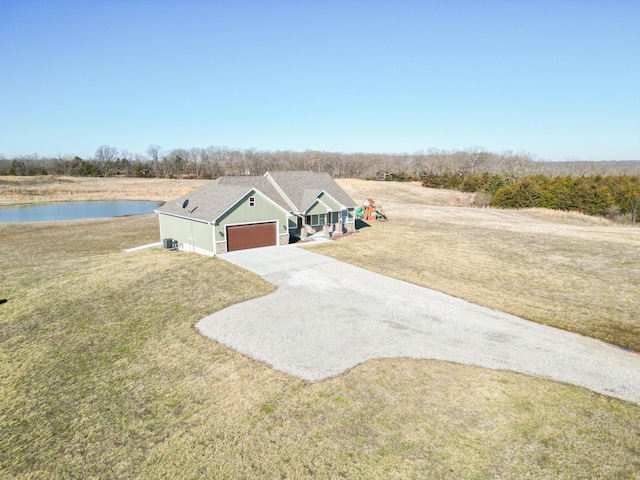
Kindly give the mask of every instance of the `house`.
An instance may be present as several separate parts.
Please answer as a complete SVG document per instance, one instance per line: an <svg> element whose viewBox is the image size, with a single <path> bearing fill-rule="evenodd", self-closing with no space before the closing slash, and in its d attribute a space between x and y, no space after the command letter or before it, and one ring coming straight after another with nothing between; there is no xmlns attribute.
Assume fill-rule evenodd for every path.
<svg viewBox="0 0 640 480"><path fill-rule="evenodd" d="M354 210L358 206L332 178L329 174L306 171L277 171L267 173L263 176L230 176L216 179L182 197L167 203L158 209L161 240L166 247L173 245L181 250L197 252L206 255L214 255L236 250L266 246L288 244L291 238L303 235L307 232L343 233L355 230Z"/></svg>

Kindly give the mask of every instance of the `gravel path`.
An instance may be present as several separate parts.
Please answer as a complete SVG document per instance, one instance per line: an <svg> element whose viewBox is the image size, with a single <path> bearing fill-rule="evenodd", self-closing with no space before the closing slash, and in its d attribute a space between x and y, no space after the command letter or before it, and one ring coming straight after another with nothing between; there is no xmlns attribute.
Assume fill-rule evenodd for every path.
<svg viewBox="0 0 640 480"><path fill-rule="evenodd" d="M235 305L203 319L196 324L201 333L248 356L266 362L278 370L311 381L324 380L373 358L404 357L441 360L519 372L585 387L603 394L640 404L640 357L603 342L531 322L428 289L387 277L292 246L247 250L221 255L224 259L255 272L279 287L272 295Z"/></svg>

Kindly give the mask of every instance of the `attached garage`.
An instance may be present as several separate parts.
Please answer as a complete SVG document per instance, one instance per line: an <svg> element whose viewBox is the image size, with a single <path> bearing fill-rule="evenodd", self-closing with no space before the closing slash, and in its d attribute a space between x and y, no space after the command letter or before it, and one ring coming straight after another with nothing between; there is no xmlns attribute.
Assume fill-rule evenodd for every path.
<svg viewBox="0 0 640 480"><path fill-rule="evenodd" d="M278 244L278 232L276 222L262 223L226 226L227 251L231 251L254 248L269 246L273 246Z"/></svg>
<svg viewBox="0 0 640 480"><path fill-rule="evenodd" d="M179 250L195 252L206 255L219 255L231 251L278 245L288 245L291 236L311 228L318 230L330 225L348 231L355 230L353 215L356 204L327 173L306 172L279 172L267 173L263 176L239 176L221 177L173 201L168 202L158 209L160 229L160 241L167 245L178 245Z"/></svg>

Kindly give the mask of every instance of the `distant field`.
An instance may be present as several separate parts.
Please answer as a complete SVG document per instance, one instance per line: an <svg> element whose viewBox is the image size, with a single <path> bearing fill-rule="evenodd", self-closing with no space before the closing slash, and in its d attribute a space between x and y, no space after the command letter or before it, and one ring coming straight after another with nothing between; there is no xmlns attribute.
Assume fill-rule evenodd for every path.
<svg viewBox="0 0 640 480"><path fill-rule="evenodd" d="M452 478L636 478L640 473L640 407L576 387L518 374L425 360L397 359L369 361L338 377L314 384L290 377L199 335L193 325L203 316L226 306L271 292L273 287L258 277L218 259L154 248L126 254L121 249L157 241L159 233L155 215L108 219L0 225L3 250L0 265L0 321L0 478ZM479 266L467 258L461 232L470 225L472 235L481 230L465 217L490 211L418 206L421 192L404 185L385 198L381 185L355 182L346 186L358 200L365 191L382 203L392 219L322 249L322 253L369 251L369 267L391 269L394 258L400 275L405 275L412 262L389 250L395 239L388 231L406 221L405 235L424 236L411 224L433 229L433 239L403 252L408 259L429 256L439 242L461 245L450 257L468 270L452 284L463 284ZM496 232L524 234L538 222L572 233L560 236L579 243L588 238L583 227L600 239L615 237L607 245L634 245L634 234L624 235L580 217L548 217L546 212L512 212L524 214L519 223L512 217ZM411 207L431 218L405 217ZM488 232L477 241L486 243L496 233ZM353 253L350 261L363 263L365 258ZM445 278L444 272L424 276Z"/></svg>
<svg viewBox="0 0 640 480"><path fill-rule="evenodd" d="M178 197L208 182L207 180L181 180L107 177L108 178L42 176L36 177L0 176L0 206L19 205L53 202L101 200L138 200L167 201Z"/></svg>

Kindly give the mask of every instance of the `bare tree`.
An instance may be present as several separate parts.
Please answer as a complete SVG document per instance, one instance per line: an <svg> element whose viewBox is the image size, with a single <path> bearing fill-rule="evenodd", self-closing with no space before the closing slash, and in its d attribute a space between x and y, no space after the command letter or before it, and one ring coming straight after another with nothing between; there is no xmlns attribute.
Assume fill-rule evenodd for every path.
<svg viewBox="0 0 640 480"><path fill-rule="evenodd" d="M210 169L211 161L211 153L209 149L199 148L193 148L189 150L190 161L194 163L194 174L195 178L203 178Z"/></svg>
<svg viewBox="0 0 640 480"><path fill-rule="evenodd" d="M57 157L53 158L49 161L49 167L50 173L57 175L65 175L70 176L73 172L72 168L74 159L70 156L66 156L58 155Z"/></svg>
<svg viewBox="0 0 640 480"><path fill-rule="evenodd" d="M208 171L205 171L205 176L207 173L209 178L217 178L221 176L225 175L225 165L227 153L227 149L223 147L214 146L210 146L206 148L207 152L207 155L210 161Z"/></svg>
<svg viewBox="0 0 640 480"><path fill-rule="evenodd" d="M158 177L164 176L160 170L160 158L161 146L153 144L147 148L146 152L149 159L151 163L151 169L153 176Z"/></svg>
<svg viewBox="0 0 640 480"><path fill-rule="evenodd" d="M118 152L117 148L106 145L102 145L97 148L95 155L95 159L101 167L104 176L109 176L111 173L112 167L114 163L117 158Z"/></svg>
<svg viewBox="0 0 640 480"><path fill-rule="evenodd" d="M511 151L506 151L502 153L502 161L501 170L505 175L508 180L514 182L530 173L532 168L533 160L532 155L522 152L518 153L514 153Z"/></svg>
<svg viewBox="0 0 640 480"><path fill-rule="evenodd" d="M486 164L488 155L485 149L481 147L469 147L465 152L463 164L461 166L461 172L465 175L472 175L480 170Z"/></svg>
<svg viewBox="0 0 640 480"><path fill-rule="evenodd" d="M428 173L440 174L446 169L445 164L446 160L446 152L433 148L428 150L427 156L428 158L429 169Z"/></svg>
<svg viewBox="0 0 640 480"><path fill-rule="evenodd" d="M167 156L163 158L163 163L166 163L171 177L176 178L183 178L187 165L189 154L189 152L183 149L174 149L169 152Z"/></svg>
<svg viewBox="0 0 640 480"><path fill-rule="evenodd" d="M120 155L120 166L123 171L124 169L124 174L128 177L132 176L134 171L134 166L131 164L134 159L134 154L133 154L127 150L121 150Z"/></svg>

